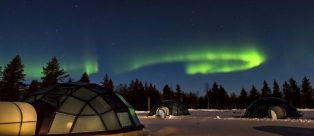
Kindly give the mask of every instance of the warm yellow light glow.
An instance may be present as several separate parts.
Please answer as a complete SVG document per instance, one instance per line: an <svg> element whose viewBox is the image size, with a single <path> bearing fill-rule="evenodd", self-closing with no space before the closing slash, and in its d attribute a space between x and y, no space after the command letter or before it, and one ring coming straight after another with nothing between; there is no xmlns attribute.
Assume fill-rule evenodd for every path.
<svg viewBox="0 0 314 136"><path fill-rule="evenodd" d="M0 102L0 135L3 136L15 135L28 136L35 135L37 116L35 109L30 104L21 102Z"/></svg>
<svg viewBox="0 0 314 136"><path fill-rule="evenodd" d="M66 126L68 126L66 127L70 129L72 126L73 122L68 122Z"/></svg>

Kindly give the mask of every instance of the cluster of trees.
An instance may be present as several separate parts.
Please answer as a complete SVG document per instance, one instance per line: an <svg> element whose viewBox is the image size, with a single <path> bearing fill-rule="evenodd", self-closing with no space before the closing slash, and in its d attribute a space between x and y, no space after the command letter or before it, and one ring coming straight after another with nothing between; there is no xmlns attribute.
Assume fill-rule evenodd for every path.
<svg viewBox="0 0 314 136"><path fill-rule="evenodd" d="M313 89L308 78L304 77L302 81L301 87L299 87L296 81L292 77L287 81L285 81L281 88L276 80L274 79L272 89L264 79L263 85L260 91L253 85L249 92L242 88L239 94L231 93L229 96L221 85L217 85L217 83L214 83L211 88L207 87L205 96L199 97L200 106L197 108L215 108L219 109L234 108L245 108L252 102L262 97L275 97L284 99L296 107L301 108L314 108L314 96Z"/></svg>
<svg viewBox="0 0 314 136"><path fill-rule="evenodd" d="M152 106L160 103L162 99L160 93L156 88L156 86L150 83L145 82L145 83L142 82L137 79L136 80L132 80L129 85L123 84L118 85L115 91L122 95L126 100L130 104L137 110L147 110L151 108L148 106Z"/></svg>
<svg viewBox="0 0 314 136"><path fill-rule="evenodd" d="M314 108L314 100L313 89L309 80L306 76L303 78L301 86L298 85L296 81L292 78L284 82L281 88L277 81L275 79L271 88L265 80L260 91L253 85L250 91L246 91L243 87L238 95L234 93L228 94L222 85L220 85L215 82L210 86L207 84L205 88L205 93L203 96L199 96L197 92L191 92L187 93L182 90L178 83L173 91L172 87L166 84L160 92L154 84L141 81L137 79L130 82L129 85L125 84L120 84L115 87L111 78L106 74L100 84L106 89L120 93L136 110L148 110L163 100L175 100L184 103L188 108L217 109L246 108L248 104L261 97L275 97L282 98L299 108ZM33 80L28 86L24 82L24 66L20 57L21 56L15 56L10 63L6 65L3 69L0 66L0 101L16 101L20 99L24 96L39 88L54 85L60 82L72 82L72 80L69 76L60 66L58 61L54 56L42 69L42 74L41 81ZM78 82L90 82L88 75L85 71Z"/></svg>
<svg viewBox="0 0 314 136"><path fill-rule="evenodd" d="M56 57L53 57L42 69L42 74L41 81L33 80L31 82L28 86L24 82L25 75L24 72L24 66L21 59L19 55L17 55L11 60L9 64L7 64L4 68L0 67L0 101L17 101L23 97L23 96L28 94L35 90L40 89L38 88L54 85L60 82L72 82L72 80L69 76L60 66L59 62ZM114 86L112 80L106 75L101 83L104 87L110 90L114 90ZM89 82L89 78L86 72L84 74L83 72L81 79L76 82ZM64 80L68 79L68 81Z"/></svg>
<svg viewBox="0 0 314 136"><path fill-rule="evenodd" d="M182 91L180 85L176 85L175 90L172 89L172 87L166 84L163 88L161 92L156 89L155 85L143 83L137 79L134 81L132 80L129 86L121 84L117 87L116 91L120 93L128 102L138 110L148 110L150 106L159 103L163 100L173 100L181 102L185 104L188 108L201 109L229 109L238 108L242 109L247 107L250 103L262 97L275 97L284 99L296 107L301 108L314 108L314 96L313 89L308 78L304 77L300 88L295 80L291 78L287 81L285 81L281 88L276 80L274 79L272 89L265 80L260 91L253 85L251 89L247 92L243 87L239 94L232 93L228 94L224 87L214 82L212 86L206 85L205 90L206 93L202 96L197 95L197 93L193 92L185 93L187 92Z"/></svg>

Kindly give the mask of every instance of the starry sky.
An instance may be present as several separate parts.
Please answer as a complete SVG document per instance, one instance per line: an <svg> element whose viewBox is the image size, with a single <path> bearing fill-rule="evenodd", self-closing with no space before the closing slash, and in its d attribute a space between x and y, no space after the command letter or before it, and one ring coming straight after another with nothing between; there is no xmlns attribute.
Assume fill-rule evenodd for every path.
<svg viewBox="0 0 314 136"><path fill-rule="evenodd" d="M99 83L106 73L112 78L115 84L128 83L135 78L156 84L160 90L166 82L173 87L179 83L184 91L203 92L206 83L211 84L215 81L222 85L230 92L239 92L242 87L249 90L253 84L260 88L264 79L271 83L276 79L281 84L290 77L294 77L300 83L304 76L313 79L314 61L314 1L310 0L299 1L295 0L205 0L0 0L0 66L4 67L17 53L21 56L25 67L26 81L34 79L40 80L42 67L54 56L58 58L62 66L70 75L73 80L78 80L84 71L90 74L92 82Z"/></svg>

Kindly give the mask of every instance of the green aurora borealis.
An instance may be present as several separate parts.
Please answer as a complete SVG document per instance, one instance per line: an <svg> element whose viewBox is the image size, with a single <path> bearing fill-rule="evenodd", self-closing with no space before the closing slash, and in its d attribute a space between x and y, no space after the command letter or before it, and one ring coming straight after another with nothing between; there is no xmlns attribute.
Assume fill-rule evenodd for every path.
<svg viewBox="0 0 314 136"><path fill-rule="evenodd" d="M185 74L187 75L204 74L202 75L217 73L227 73L231 72L248 70L257 67L266 61L266 56L263 52L258 49L256 44L248 43L242 43L241 46L229 44L207 44L193 48L168 49L161 53L155 53L143 54L143 52L137 52L136 55L128 54L124 59L124 61L116 61L120 63L111 64L112 68L111 69L115 74L119 74L127 72L135 71L143 68L148 67L155 65L161 65L175 63L182 63L184 67ZM99 70L98 64L103 63L102 60L98 60L96 52L90 53L86 52L79 59L67 58L60 58L61 69L62 68L71 75L75 74L74 76L81 76L76 74L80 73L87 72L89 75L97 73ZM25 64L25 73L28 78L38 78L42 77L42 67L46 65L46 62L42 61L38 62L30 62L30 60L26 60Z"/></svg>
<svg viewBox="0 0 314 136"><path fill-rule="evenodd" d="M60 63L60 67L64 69L73 81L78 81L84 72L88 72L91 83L99 83L106 74L113 80L115 85L124 84L129 84L131 80L139 79L144 82L156 84L160 91L165 83L173 87L179 83L184 91L200 92L204 89L204 85L216 82L222 85L230 92L238 92L243 88L248 91L254 84L259 90L264 79L270 84L274 79L280 84L291 77L299 80L305 76L313 80L314 59L314 16L314 1L301 2L289 1L252 1L248 0L240 1L229 0L197 1L190 0L184 1L140 0L104 1L100 0L95 1L66 0L57 2L52 0L40 1L25 0L21 2L16 0L0 0L0 64L2 71L15 55L20 55L24 65L25 83L35 80L41 81L42 69L52 57L56 57Z"/></svg>
<svg viewBox="0 0 314 136"><path fill-rule="evenodd" d="M183 63L185 68L185 73L188 75L203 74L224 73L247 70L256 67L260 65L266 61L266 56L263 52L258 49L256 45L251 43L249 44L243 42L242 46L235 46L231 44L224 44L220 46L203 46L199 48L183 49L178 50L174 51L166 51L165 53L153 54L143 54L129 59L123 67L116 67L116 73L127 72L136 70L154 65L174 63Z"/></svg>

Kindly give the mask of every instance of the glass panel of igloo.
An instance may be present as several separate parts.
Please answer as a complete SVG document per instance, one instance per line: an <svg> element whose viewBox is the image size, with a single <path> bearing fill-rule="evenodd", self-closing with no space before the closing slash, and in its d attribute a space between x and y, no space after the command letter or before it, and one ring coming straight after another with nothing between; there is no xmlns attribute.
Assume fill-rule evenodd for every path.
<svg viewBox="0 0 314 136"><path fill-rule="evenodd" d="M65 134L69 133L70 130L73 124L73 123L75 116L70 115L61 113L56 113L56 115L49 132L49 134Z"/></svg>
<svg viewBox="0 0 314 136"><path fill-rule="evenodd" d="M73 133L86 132L105 131L103 130L105 130L103 125L99 116L78 116L78 118L74 127L73 131L72 131Z"/></svg>
<svg viewBox="0 0 314 136"><path fill-rule="evenodd" d="M128 127L132 126L132 122L131 121L128 113L126 112L122 112L124 113L117 113L119 119L122 127Z"/></svg>
<svg viewBox="0 0 314 136"><path fill-rule="evenodd" d="M116 130L121 129L121 127L118 119L114 111L109 111L111 112L104 113L102 116L102 118L108 130Z"/></svg>
<svg viewBox="0 0 314 136"><path fill-rule="evenodd" d="M87 104L84 108L84 110L82 111L80 115L96 115L97 113L88 105Z"/></svg>
<svg viewBox="0 0 314 136"><path fill-rule="evenodd" d="M100 114L101 113L103 113L110 110L111 109L112 109L110 105L100 96L97 97L90 102L90 104L96 111L96 112Z"/></svg>
<svg viewBox="0 0 314 136"><path fill-rule="evenodd" d="M78 114L84 105L85 103L82 101L72 97L68 97L60 108L59 111L62 112L73 114L76 114L74 115Z"/></svg>
<svg viewBox="0 0 314 136"><path fill-rule="evenodd" d="M74 96L84 100L87 101L93 97L97 95L97 94L92 91L91 91L88 89L84 87L83 87L79 89L72 94Z"/></svg>

